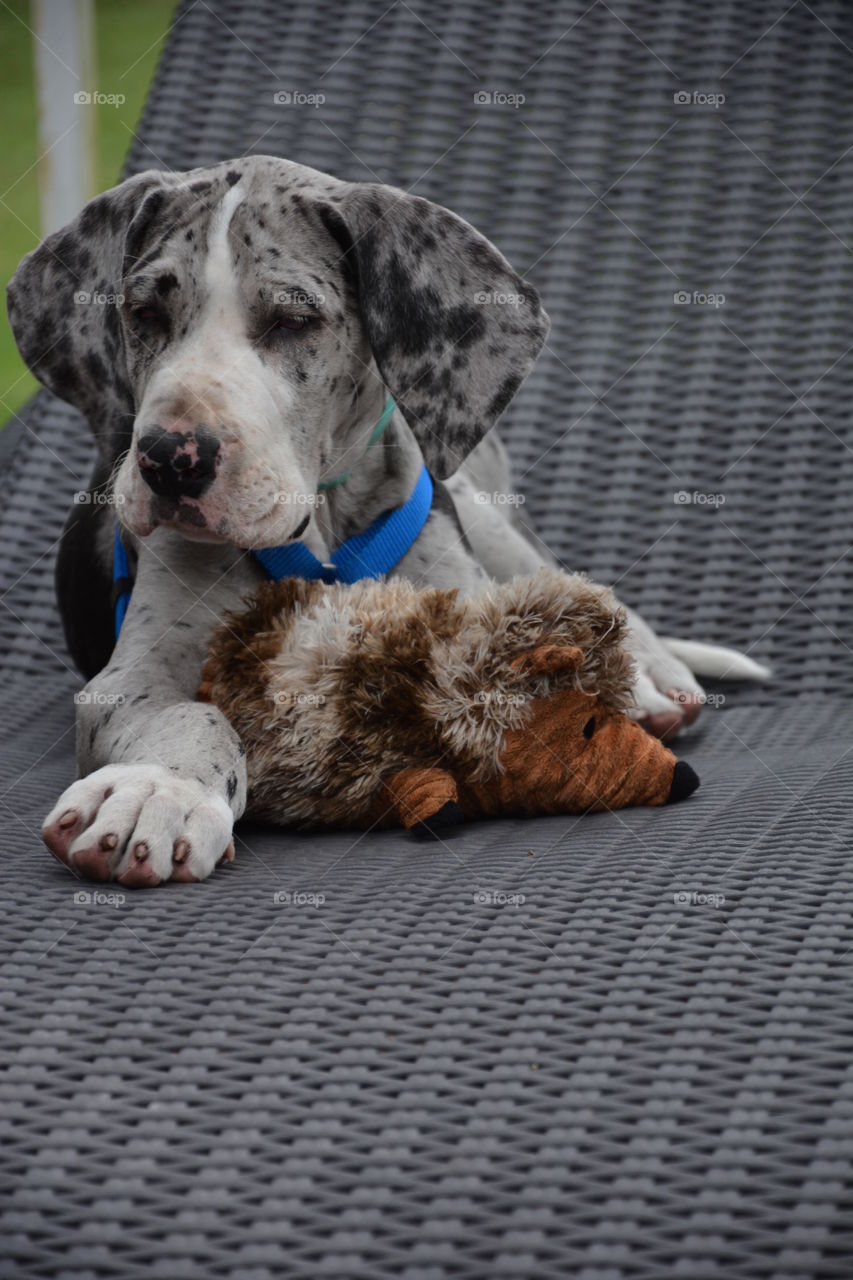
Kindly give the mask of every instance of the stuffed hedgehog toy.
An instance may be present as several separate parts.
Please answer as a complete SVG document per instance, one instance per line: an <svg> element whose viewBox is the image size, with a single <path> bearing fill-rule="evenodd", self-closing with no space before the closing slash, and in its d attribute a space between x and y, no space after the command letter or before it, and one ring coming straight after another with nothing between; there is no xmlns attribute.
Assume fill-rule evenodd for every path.
<svg viewBox="0 0 853 1280"><path fill-rule="evenodd" d="M284 824L368 827L396 824L421 835L458 820L503 814L542 815L663 804L687 797L699 784L694 771L625 715L634 666L624 646L625 618L611 593L579 576L548 569L465 597L452 590L420 589L401 579L330 585L294 578L263 584L245 612L230 614L214 633L197 697L218 706L234 726L247 750L250 815Z"/></svg>

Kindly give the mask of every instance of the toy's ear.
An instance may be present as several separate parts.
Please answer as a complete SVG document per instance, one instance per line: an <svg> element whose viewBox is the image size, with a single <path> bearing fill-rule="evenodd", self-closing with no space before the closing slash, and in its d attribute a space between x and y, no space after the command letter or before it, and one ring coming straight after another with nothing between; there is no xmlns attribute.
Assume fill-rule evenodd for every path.
<svg viewBox="0 0 853 1280"><path fill-rule="evenodd" d="M383 184L350 183L338 203L319 206L324 224L344 250L346 262L352 268L362 322L380 372L417 439L431 473L439 479L451 475L499 417L531 369L548 333L549 321L534 288L520 278L494 246L465 221L439 205Z"/></svg>
<svg viewBox="0 0 853 1280"><path fill-rule="evenodd" d="M511 669L525 675L533 677L552 676L571 673L577 671L584 661L584 655L581 649L572 645L546 642L529 651L518 656L511 662Z"/></svg>

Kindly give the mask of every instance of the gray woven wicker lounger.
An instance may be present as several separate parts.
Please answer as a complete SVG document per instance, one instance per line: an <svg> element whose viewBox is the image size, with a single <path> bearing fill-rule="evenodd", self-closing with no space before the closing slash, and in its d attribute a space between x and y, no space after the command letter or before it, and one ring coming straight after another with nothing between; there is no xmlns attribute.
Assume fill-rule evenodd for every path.
<svg viewBox="0 0 853 1280"><path fill-rule="evenodd" d="M852 437L853 13L843 0L648 3L385 0L189 0L180 7L127 166L186 168L249 151L278 153L344 177L388 180L450 205L489 235L541 291L554 323L548 350L503 421L532 523L566 562L612 584L664 632L738 645L776 669L771 686L725 687L680 749L702 775L701 791L685 805L584 818L471 825L446 848L415 845L397 834L301 836L242 826L236 863L202 884L127 895L125 905L75 901L80 885L40 846L39 821L73 775L73 693L80 684L64 652L51 583L55 547L72 493L87 482L91 448L73 411L43 393L1 435L4 499L0 513L1 801L3 843L2 1276L77 1277L507 1277L848 1276L853 1262L853 902L853 674ZM299 889L326 896L321 908L276 904L275 895ZM324 94L320 106L274 103L275 92ZM477 892L524 894L523 905L480 904Z"/></svg>

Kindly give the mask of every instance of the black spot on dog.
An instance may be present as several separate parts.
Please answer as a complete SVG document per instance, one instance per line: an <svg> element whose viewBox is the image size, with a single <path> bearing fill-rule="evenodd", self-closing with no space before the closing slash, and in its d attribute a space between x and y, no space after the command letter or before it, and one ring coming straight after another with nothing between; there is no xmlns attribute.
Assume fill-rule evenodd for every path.
<svg viewBox="0 0 853 1280"><path fill-rule="evenodd" d="M85 357L85 365L94 382L103 384L107 381L108 373L106 366L100 356L94 351L89 350Z"/></svg>
<svg viewBox="0 0 853 1280"><path fill-rule="evenodd" d="M77 369L73 363L67 359L63 358L53 362L53 378L57 389L61 389L64 398L71 399L80 388L80 379Z"/></svg>
<svg viewBox="0 0 853 1280"><path fill-rule="evenodd" d="M230 170L226 175L226 181L231 188L241 179L241 174L239 170Z"/></svg>
<svg viewBox="0 0 853 1280"><path fill-rule="evenodd" d="M143 246L147 243L156 228L158 217L162 210L165 202L165 193L160 189L155 189L146 196L129 226L125 243L125 264L140 259Z"/></svg>
<svg viewBox="0 0 853 1280"><path fill-rule="evenodd" d="M81 212L79 226L83 236L97 236L102 232L106 223L109 219L109 202L107 198L102 196L90 202Z"/></svg>
<svg viewBox="0 0 853 1280"><path fill-rule="evenodd" d="M523 379L520 374L511 374L504 379L488 407L488 413L494 417L498 417L508 405Z"/></svg>
<svg viewBox="0 0 853 1280"><path fill-rule="evenodd" d="M238 785L238 781L236 773L233 770L228 773L226 780L226 793L227 799L230 803L236 793Z"/></svg>

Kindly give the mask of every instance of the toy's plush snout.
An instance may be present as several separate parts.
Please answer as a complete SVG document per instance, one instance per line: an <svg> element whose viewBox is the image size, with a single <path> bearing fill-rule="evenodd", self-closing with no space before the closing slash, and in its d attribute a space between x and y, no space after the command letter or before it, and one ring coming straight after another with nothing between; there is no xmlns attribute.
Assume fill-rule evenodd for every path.
<svg viewBox="0 0 853 1280"><path fill-rule="evenodd" d="M597 809L672 803L686 798L696 790L700 781L689 763L677 760L671 751L612 706L577 689L567 689L534 703L530 720L522 731L509 731L502 759L505 770L520 782L529 778L532 756L542 757L543 783L551 788L556 803L563 812L579 808ZM546 643L517 658L511 666L523 677L556 677L581 670L585 658L581 649L575 646Z"/></svg>
<svg viewBox="0 0 853 1280"><path fill-rule="evenodd" d="M684 799L698 787L699 779L688 763L678 760L665 745L600 697L571 687L534 700L525 723L506 732L502 753L500 774L470 788L461 787L462 808L494 814L502 812L549 813L596 811L642 805L662 805ZM566 676L581 668L585 654L577 647L547 643L516 659L512 666L521 679Z"/></svg>

